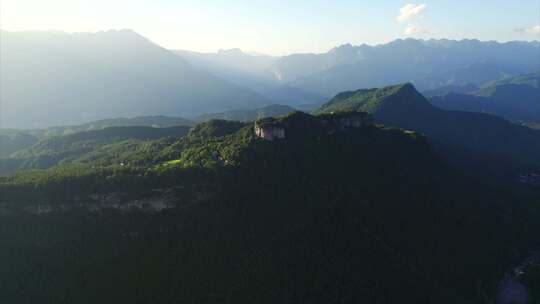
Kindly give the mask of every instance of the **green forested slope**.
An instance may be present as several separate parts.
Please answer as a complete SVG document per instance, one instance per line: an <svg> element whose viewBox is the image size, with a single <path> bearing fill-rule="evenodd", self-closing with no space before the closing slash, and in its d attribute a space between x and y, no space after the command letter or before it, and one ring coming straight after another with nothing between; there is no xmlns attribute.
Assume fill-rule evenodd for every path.
<svg viewBox="0 0 540 304"><path fill-rule="evenodd" d="M484 186L457 173L436 154L426 138L417 133L376 127L331 130L316 117L301 113L295 113L278 120L286 129L286 139L271 141L256 138L251 124L233 126L229 123L217 121L202 125L187 136L163 147L161 153L148 162L130 166L60 166L44 171L23 173L0 179L1 235L6 241L1 252L0 298L3 302L78 303L116 303L120 302L163 303L185 302L204 303L274 303L279 302L340 303L491 303L499 280L512 264L520 260L537 245L540 213L535 189ZM90 213L84 206L104 206L112 202L122 204L143 199L167 201L173 207L158 213L101 208ZM59 207L50 213L34 215L20 208L31 208L37 203Z"/></svg>
<svg viewBox="0 0 540 304"><path fill-rule="evenodd" d="M540 166L540 132L510 122L496 116L480 113L443 110L435 107L410 84L404 84L395 86L340 93L317 111L317 113L327 113L346 110L360 110L372 113L376 122L391 126L418 131L428 136L432 141L465 149L469 151L505 161L509 161L536 166Z"/></svg>
<svg viewBox="0 0 540 304"><path fill-rule="evenodd" d="M97 130L76 133L63 136L54 136L44 138L30 147L14 153L10 158L0 159L0 176L17 170L40 169L46 169L60 164L83 163L98 165L108 165L132 162L141 162L139 158L147 159L162 148L164 142L171 142L166 137L178 138L187 134L189 127L181 126L162 128L134 126L130 127L113 127Z"/></svg>

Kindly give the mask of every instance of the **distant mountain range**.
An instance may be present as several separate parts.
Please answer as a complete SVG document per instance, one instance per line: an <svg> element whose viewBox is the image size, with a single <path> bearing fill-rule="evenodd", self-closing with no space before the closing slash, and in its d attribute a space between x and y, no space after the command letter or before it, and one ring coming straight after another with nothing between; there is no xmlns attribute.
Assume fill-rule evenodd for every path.
<svg viewBox="0 0 540 304"><path fill-rule="evenodd" d="M18 128L40 128L55 125L78 124L88 121L121 116L162 115L182 115L224 110L256 108L270 103L266 98L250 90L236 85L194 67L171 52L156 45L131 30L71 34L44 32L1 32L0 57L0 98L2 102L1 122L3 127Z"/></svg>
<svg viewBox="0 0 540 304"><path fill-rule="evenodd" d="M215 53L200 53L180 50L170 51L156 45L130 30L72 34L45 32L1 32L0 97L2 103L1 126L5 128L43 128L55 125L74 125L106 118L157 115L180 116L184 117L235 110L253 110L271 104L281 104L303 109L313 109L339 92L409 82L430 96L451 92L468 93L495 81L540 70L540 42L483 42L476 40L398 40L375 46L345 44L322 54L296 54L280 57L247 54L238 49L222 50Z"/></svg>
<svg viewBox="0 0 540 304"><path fill-rule="evenodd" d="M300 54L283 57L272 66L271 72L283 83L309 91L326 95L332 95L345 90L383 86L401 82L412 82L421 90L434 89L441 86L473 84L478 85L510 75L535 71L540 65L539 51L540 46L539 42L516 42L502 43L471 40L454 41L450 40L421 40L407 39L376 46L360 45L361 46L343 45L323 54Z"/></svg>
<svg viewBox="0 0 540 304"><path fill-rule="evenodd" d="M203 53L181 50L173 50L173 52L181 57L192 66L233 83L237 85L249 88L259 93L263 93L273 89L279 85L266 71L279 58L275 57L262 55L253 55L247 54L238 49L231 49L229 50L220 50L215 53Z"/></svg>
<svg viewBox="0 0 540 304"><path fill-rule="evenodd" d="M436 106L448 110L459 110L464 111L488 113L496 115L518 123L536 123L540 122L540 70L539 72L507 78L493 82L480 89L464 94L449 92L440 92L442 96L434 96L429 100Z"/></svg>
<svg viewBox="0 0 540 304"><path fill-rule="evenodd" d="M492 41L486 42L475 40L431 40L399 39L389 43L373 46L364 44L357 46L346 44L321 54L293 54L281 57L252 56L237 50L222 51L210 54L176 51L181 56L190 63L217 75L232 79L237 84L251 88L281 104L286 99L291 105L300 100L304 103L313 103L320 99L316 96L328 97L347 90L384 86L404 82L411 82L422 91L433 90L443 87L479 87L487 83L510 76L532 72L540 68L540 42L514 42L500 43ZM279 96L281 100L274 99Z"/></svg>
<svg viewBox="0 0 540 304"><path fill-rule="evenodd" d="M217 69L221 67L224 69L233 69L251 74L257 74L265 71L280 58L276 57L264 55L254 55L245 53L239 49L230 49L226 50L222 49L215 53L204 53L182 50L174 50L174 52L182 57L192 65Z"/></svg>
<svg viewBox="0 0 540 304"><path fill-rule="evenodd" d="M202 53L180 50L173 50L191 65L201 69L216 76L221 77L236 84L249 88L265 96L274 102L292 105L319 103L327 100L329 96L319 94L303 90L301 88L283 85L280 80L271 73L271 67L281 58L261 55L252 55L245 53L238 49L232 49L230 50L220 50L215 53Z"/></svg>

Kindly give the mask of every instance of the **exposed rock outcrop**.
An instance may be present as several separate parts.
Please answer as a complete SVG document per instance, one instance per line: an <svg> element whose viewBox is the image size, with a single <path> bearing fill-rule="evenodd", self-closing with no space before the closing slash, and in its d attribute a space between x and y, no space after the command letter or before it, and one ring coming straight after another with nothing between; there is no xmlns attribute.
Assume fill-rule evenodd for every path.
<svg viewBox="0 0 540 304"><path fill-rule="evenodd" d="M310 128L316 128L322 130L326 130L329 135L339 130L344 130L354 128L360 128L369 126L373 124L373 119L371 115L365 112L349 111L347 112L328 113L314 116L300 112L296 112L287 116L279 118L268 118L257 120L254 125L254 132L256 136L264 140L273 141L277 139L282 139L286 138L287 131L292 125L294 120L303 120L311 122L305 126L306 130Z"/></svg>
<svg viewBox="0 0 540 304"><path fill-rule="evenodd" d="M277 127L264 127L256 126L255 128L255 132L258 137L271 141L275 139L281 139L285 138L285 131L283 128Z"/></svg>

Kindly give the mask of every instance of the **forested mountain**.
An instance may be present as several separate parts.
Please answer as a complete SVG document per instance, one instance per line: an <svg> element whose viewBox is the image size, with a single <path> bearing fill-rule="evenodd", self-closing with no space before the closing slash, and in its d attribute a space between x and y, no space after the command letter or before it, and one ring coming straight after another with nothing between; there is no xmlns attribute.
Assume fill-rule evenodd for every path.
<svg viewBox="0 0 540 304"><path fill-rule="evenodd" d="M443 109L490 113L516 122L540 122L540 72L535 73L506 78L502 80L494 82L469 95L451 93L438 97L431 98L431 101L434 105Z"/></svg>
<svg viewBox="0 0 540 304"><path fill-rule="evenodd" d="M145 160L140 158L153 157L152 153L160 152L164 144L184 136L188 133L190 127L180 126L161 128L133 126L129 127L111 127L99 130L87 131L61 136L46 137L28 148L17 151L8 158L0 159L0 176L20 170L44 169L63 164L82 163L102 166L107 165L127 165L133 163L140 163Z"/></svg>
<svg viewBox="0 0 540 304"><path fill-rule="evenodd" d="M99 130L111 127L147 126L148 127L161 128L177 126L191 126L195 123L182 117L160 116L139 116L141 117L125 118L121 117L94 121L78 125L64 126L51 127L43 129L31 130L25 131L33 135L41 137L67 135L79 132Z"/></svg>
<svg viewBox="0 0 540 304"><path fill-rule="evenodd" d="M40 128L56 125L78 124L93 120L116 117L130 117L146 115L183 115L234 109L251 109L271 103L260 95L193 67L173 53L156 45L130 30L90 33L18 32L1 31L0 98L2 102L2 128Z"/></svg>
<svg viewBox="0 0 540 304"><path fill-rule="evenodd" d="M0 157L6 157L15 152L22 149L30 146L34 144L38 141L38 138L25 132L21 132L15 131L13 135L7 134L0 134Z"/></svg>
<svg viewBox="0 0 540 304"><path fill-rule="evenodd" d="M366 89L341 93L320 108L316 113L325 113L355 110L368 112L373 114L376 121L383 124L416 131L424 133L431 139L445 144L459 146L485 155L512 161L540 165L540 132L514 124L501 118L487 114L444 110L434 107L424 96L417 92L412 84L399 85L375 89Z"/></svg>
<svg viewBox="0 0 540 304"><path fill-rule="evenodd" d="M536 246L540 212L534 187L515 192L511 184L501 187L484 186L458 174L435 153L426 138L418 133L351 123L358 115L354 113L317 116L296 112L285 117L257 122L259 126L283 128L285 138L268 141L256 136L253 123L213 121L199 125L183 138L162 144L159 154L149 151L144 161L123 166L82 164L58 166L44 171L22 173L0 179L0 235L4 241L0 255L1 301L8 303L15 301L57 303L69 295L70 300L79 303L116 303L120 301L235 303L309 302L314 303L490 303L494 300L500 280L511 266L523 260Z"/></svg>
<svg viewBox="0 0 540 304"><path fill-rule="evenodd" d="M30 147L41 139L54 136L68 135L80 132L101 130L107 128L113 127L146 126L156 128L163 128L177 126L190 126L194 124L192 121L179 117L157 116L141 116L143 117L125 118L117 118L94 121L79 125L50 127L43 129L0 129L0 157L6 157L15 152ZM144 134L137 134L137 130L145 132L146 128L133 128L132 136L141 136ZM103 132L94 132L93 134L105 133L111 130ZM154 133L160 135L159 130ZM124 129L115 129L119 131Z"/></svg>

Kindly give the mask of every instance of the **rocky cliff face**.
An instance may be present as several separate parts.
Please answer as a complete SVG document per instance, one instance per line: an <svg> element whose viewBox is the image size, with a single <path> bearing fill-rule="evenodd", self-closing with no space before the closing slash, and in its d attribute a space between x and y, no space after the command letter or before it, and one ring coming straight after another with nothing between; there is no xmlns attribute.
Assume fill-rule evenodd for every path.
<svg viewBox="0 0 540 304"><path fill-rule="evenodd" d="M273 126L261 126L256 124L255 127L255 134L260 138L267 140L272 141L276 139L281 139L285 138L285 130L283 127Z"/></svg>
<svg viewBox="0 0 540 304"><path fill-rule="evenodd" d="M337 130L345 130L351 128L359 128L368 126L373 124L373 119L371 115L363 112L350 111L348 112L342 112L323 114L317 116L313 116L298 111L296 115L307 116L312 123L311 127L319 129L323 129L331 133ZM291 120L287 117L282 118L272 118L262 119L255 122L254 131L257 137L267 140L272 141L276 139L285 139L286 130L291 126Z"/></svg>

